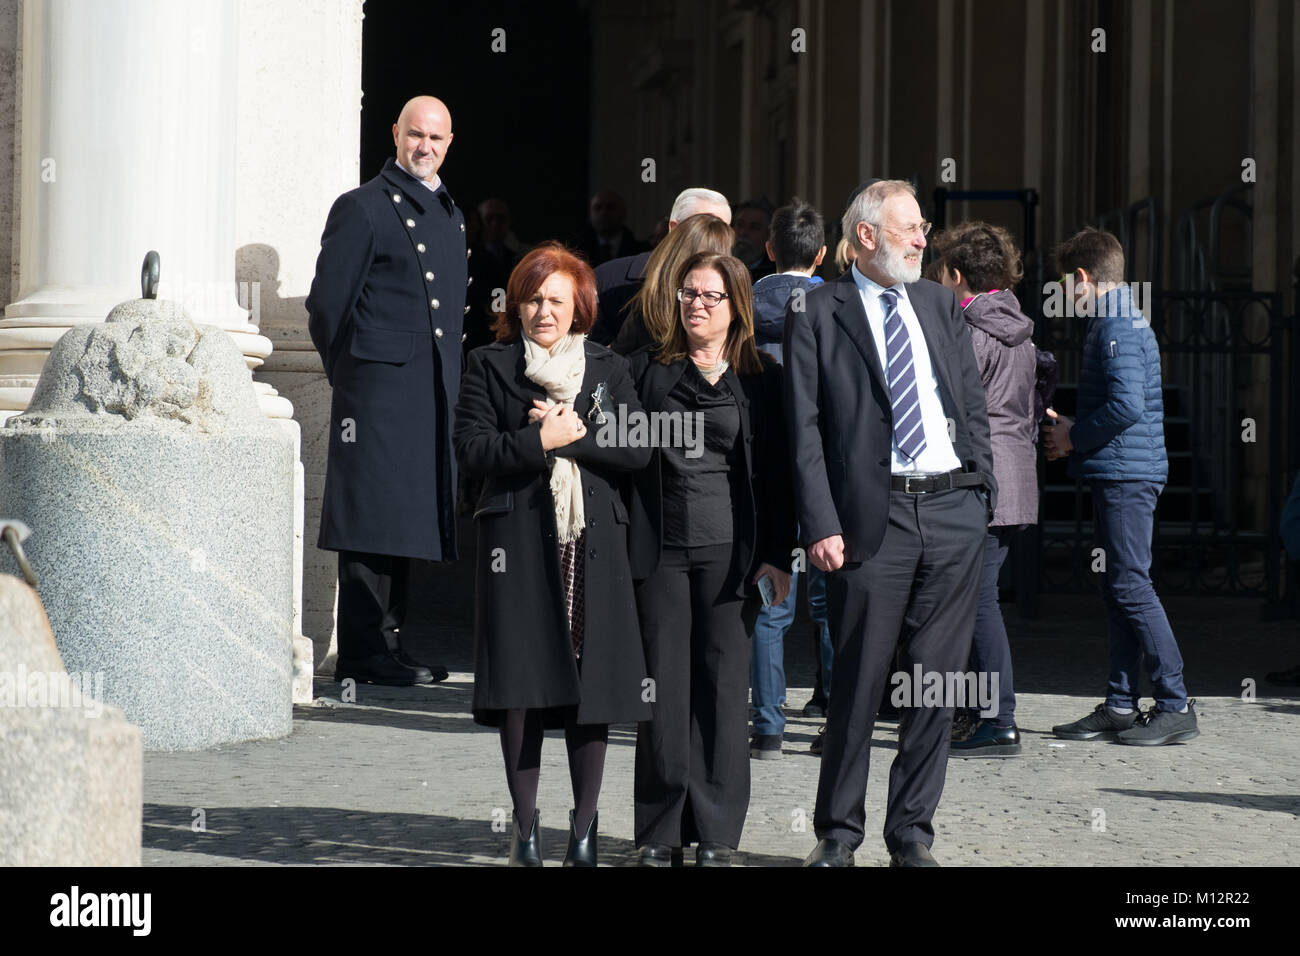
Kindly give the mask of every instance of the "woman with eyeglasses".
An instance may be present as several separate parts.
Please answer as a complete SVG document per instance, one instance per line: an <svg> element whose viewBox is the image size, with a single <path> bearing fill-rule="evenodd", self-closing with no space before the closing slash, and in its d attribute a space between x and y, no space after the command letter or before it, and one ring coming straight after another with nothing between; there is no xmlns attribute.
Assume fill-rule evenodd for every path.
<svg viewBox="0 0 1300 956"><path fill-rule="evenodd" d="M682 220L651 253L645 271L645 279L639 291L625 308L626 318L610 347L617 354L628 355L640 348L663 341L671 332L678 319L677 281L681 267L695 254L703 252L729 253L735 241L735 234L731 227L716 216L706 213L699 213Z"/></svg>
<svg viewBox="0 0 1300 956"><path fill-rule="evenodd" d="M788 594L795 525L779 366L755 347L750 276L744 264L728 254L700 253L687 260L677 273L678 316L661 345L636 352L628 360L655 447L649 465L635 476L629 535L631 566L652 699L652 718L639 724L635 768L635 838L641 866L681 865L684 847L697 843L696 866L728 866L739 842L749 802L748 696L750 645L742 609L756 613L761 590L769 603L780 603Z"/></svg>

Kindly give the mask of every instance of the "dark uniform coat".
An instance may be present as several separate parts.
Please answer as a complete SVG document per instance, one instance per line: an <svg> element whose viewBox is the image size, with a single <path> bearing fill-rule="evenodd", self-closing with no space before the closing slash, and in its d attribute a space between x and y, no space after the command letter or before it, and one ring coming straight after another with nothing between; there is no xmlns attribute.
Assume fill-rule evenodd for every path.
<svg viewBox="0 0 1300 956"><path fill-rule="evenodd" d="M328 463L318 547L443 561L455 559L455 464L451 449L451 427L462 362L461 341L467 277L464 217L442 185L436 193L401 169L391 157L378 177L339 197L329 212L312 288L306 301L310 332L333 389Z"/></svg>
<svg viewBox="0 0 1300 956"><path fill-rule="evenodd" d="M719 381L725 381L739 401L742 480L739 484L743 499L736 503L737 512L730 585L740 597L755 597L757 590L750 580L761 562L782 570L790 569L796 544L795 509L780 365L763 355L764 370L758 374L740 376L730 367ZM639 580L650 577L658 567L662 552L662 479L660 455L655 451L649 466L635 475L630 552L633 577ZM648 347L629 356L630 369L643 407L649 412L658 411L687 368L687 357L666 366L658 361L653 350Z"/></svg>
<svg viewBox="0 0 1300 956"><path fill-rule="evenodd" d="M591 724L639 721L651 717L650 704L642 699L646 672L627 552L628 513L622 495L630 471L646 466L650 448L601 447L598 426L587 418L597 384L605 382L609 395L601 404L614 437L620 415L641 411L624 359L589 341L585 343L585 377L574 408L589 423L585 437L552 453L576 460L582 480L585 521L585 620L581 667L577 666L565 608L548 457L541 447L540 424L527 422L533 399L545 399L545 390L525 377L522 341L490 344L471 352L456 411L455 449L463 474L485 481L476 509L475 674L473 713L479 723L498 725L504 709L578 707L577 722ZM552 710L546 724L558 727L562 714Z"/></svg>

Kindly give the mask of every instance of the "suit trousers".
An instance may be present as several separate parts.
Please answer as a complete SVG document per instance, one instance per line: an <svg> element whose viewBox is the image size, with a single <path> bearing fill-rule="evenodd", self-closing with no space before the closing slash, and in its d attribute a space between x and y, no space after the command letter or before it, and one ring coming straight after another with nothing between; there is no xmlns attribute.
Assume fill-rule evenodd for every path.
<svg viewBox="0 0 1300 956"><path fill-rule="evenodd" d="M828 611L834 652L835 693L830 697L814 820L815 834L857 847L864 839L865 803L874 721L899 650L903 676L910 682L918 663L924 672L964 673L970 651L986 532L986 507L978 489L956 489L945 492L917 495L891 490L887 530L878 552L867 561L847 565L827 576ZM885 845L893 853L905 842L933 843L932 817L940 799L946 775L954 701L945 699L940 706L920 706L920 687L913 687L913 706L902 708L898 751L891 768L884 828Z"/></svg>
<svg viewBox="0 0 1300 956"><path fill-rule="evenodd" d="M406 613L410 559L406 557L344 551L338 553L339 588L337 621L338 656L352 660L390 653L398 648L397 630L401 627Z"/></svg>
<svg viewBox="0 0 1300 956"><path fill-rule="evenodd" d="M731 580L732 546L728 544L697 548L664 548L657 571L636 585L636 599L649 676L654 680L653 718L638 726L634 783L634 830L637 847L658 843L680 848L695 842L713 842L735 849L739 843L750 797L748 706L750 644L735 581Z"/></svg>

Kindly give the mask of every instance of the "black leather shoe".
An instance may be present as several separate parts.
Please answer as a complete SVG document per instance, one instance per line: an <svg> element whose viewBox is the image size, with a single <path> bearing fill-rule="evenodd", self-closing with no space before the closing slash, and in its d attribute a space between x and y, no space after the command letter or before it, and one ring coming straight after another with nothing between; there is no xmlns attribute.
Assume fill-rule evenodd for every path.
<svg viewBox="0 0 1300 956"><path fill-rule="evenodd" d="M681 848L674 848L664 844L648 844L640 848L638 858L638 865L649 867L679 867L683 865L683 852Z"/></svg>
<svg viewBox="0 0 1300 956"><path fill-rule="evenodd" d="M696 857L695 866L700 867L731 867L733 849L719 843L709 842L701 842L696 849Z"/></svg>
<svg viewBox="0 0 1300 956"><path fill-rule="evenodd" d="M992 720L985 719L980 721L960 739L954 738L950 744L950 756L958 758L989 757L1007 757L1019 755L1021 751L1020 736L1016 727L1000 728L995 726Z"/></svg>
<svg viewBox="0 0 1300 956"><path fill-rule="evenodd" d="M940 867L927 846L919 842L906 842L901 845L899 850L891 853L890 867Z"/></svg>
<svg viewBox="0 0 1300 956"><path fill-rule="evenodd" d="M810 752L819 756L823 754L826 730L826 725L825 724L818 730L818 734L811 743L809 748Z"/></svg>
<svg viewBox="0 0 1300 956"><path fill-rule="evenodd" d="M432 682L440 682L446 680L450 673L444 666L433 664L423 664L413 658L402 649L398 648L393 652L393 656L401 663L412 668L424 668L431 672Z"/></svg>
<svg viewBox="0 0 1300 956"><path fill-rule="evenodd" d="M598 847L597 843L598 813L594 813L588 827L580 838L576 833L574 827L574 810L569 812L569 839L565 857L562 865L566 867L597 867Z"/></svg>
<svg viewBox="0 0 1300 956"><path fill-rule="evenodd" d="M349 678L358 682L390 686L413 686L433 683L433 674L424 666L410 666L388 654L377 654L365 658L349 659L341 656L337 659L335 677L337 683Z"/></svg>
<svg viewBox="0 0 1300 956"><path fill-rule="evenodd" d="M525 836L521 834L518 817L512 811L513 829L513 836L508 865L512 867L539 867L543 865L540 845L539 828L540 812L535 810L529 833Z"/></svg>
<svg viewBox="0 0 1300 956"><path fill-rule="evenodd" d="M855 865L853 849L846 844L834 839L826 838L820 840L816 846L803 863L803 867L850 867Z"/></svg>

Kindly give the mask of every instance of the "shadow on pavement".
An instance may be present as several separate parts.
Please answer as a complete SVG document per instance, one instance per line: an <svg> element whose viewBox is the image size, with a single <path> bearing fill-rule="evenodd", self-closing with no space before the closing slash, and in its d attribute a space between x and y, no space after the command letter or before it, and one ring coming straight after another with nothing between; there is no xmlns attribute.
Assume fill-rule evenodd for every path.
<svg viewBox="0 0 1300 956"><path fill-rule="evenodd" d="M236 807L207 809L205 831L192 831L192 808L146 803L143 809L143 846L147 850L203 854L242 860L293 865L345 865L452 866L492 859L504 867L509 853L509 830L494 833L491 821L458 819L434 814L387 813L382 814L325 807ZM600 856L604 865L626 866L635 865L636 852L633 842L600 835ZM560 866L567 841L567 829L541 825L541 842L546 865ZM750 866L798 866L799 858L740 852L736 862Z"/></svg>
<svg viewBox="0 0 1300 956"><path fill-rule="evenodd" d="M1300 795L1275 795L1223 792L1177 792L1140 790L1113 788L1102 788L1099 792L1152 799L1211 804L1261 811L1289 813L1300 818Z"/></svg>

